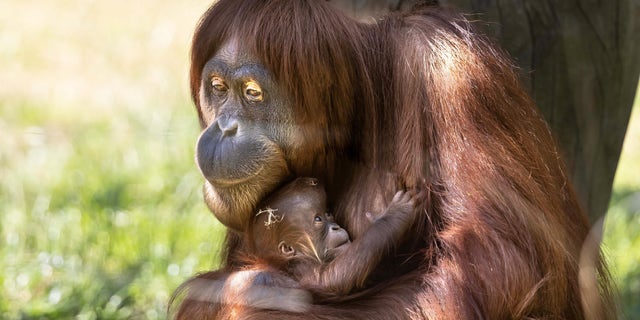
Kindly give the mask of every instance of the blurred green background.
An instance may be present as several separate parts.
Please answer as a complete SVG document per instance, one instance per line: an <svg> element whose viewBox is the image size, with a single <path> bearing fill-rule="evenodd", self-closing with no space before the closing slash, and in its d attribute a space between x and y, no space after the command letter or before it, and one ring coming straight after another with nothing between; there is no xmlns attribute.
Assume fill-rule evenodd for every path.
<svg viewBox="0 0 640 320"><path fill-rule="evenodd" d="M0 3L0 271L0 318L15 319L164 319L167 301L175 287L194 273L215 267L223 229L202 203L200 191L202 181L193 159L194 144L199 131L196 114L188 95L187 76L189 41L197 20L211 1L150 1L11 0ZM640 318L640 106L637 98L615 185L614 195L605 225L604 243L614 276L620 288L620 299L629 318Z"/></svg>

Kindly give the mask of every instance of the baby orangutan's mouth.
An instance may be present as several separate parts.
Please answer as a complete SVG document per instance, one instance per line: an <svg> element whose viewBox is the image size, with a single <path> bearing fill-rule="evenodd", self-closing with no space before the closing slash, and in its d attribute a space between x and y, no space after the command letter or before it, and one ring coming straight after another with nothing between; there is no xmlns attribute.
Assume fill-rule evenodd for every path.
<svg viewBox="0 0 640 320"><path fill-rule="evenodd" d="M324 259L324 263L325 262L332 260L340 254L345 250L346 250L351 243L351 241L347 238L345 241L339 244L333 248L329 248L325 249Z"/></svg>
<svg viewBox="0 0 640 320"><path fill-rule="evenodd" d="M336 249L346 245L349 245L351 243L350 239L346 238L348 239L345 239L345 241L337 245L334 249Z"/></svg>

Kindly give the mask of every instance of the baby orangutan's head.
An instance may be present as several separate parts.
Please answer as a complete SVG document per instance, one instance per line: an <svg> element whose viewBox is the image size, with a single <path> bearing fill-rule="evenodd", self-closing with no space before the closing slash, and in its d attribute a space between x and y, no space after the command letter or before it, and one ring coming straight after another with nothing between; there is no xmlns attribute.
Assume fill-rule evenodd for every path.
<svg viewBox="0 0 640 320"><path fill-rule="evenodd" d="M349 236L346 231L333 221L332 216L327 213L326 202L326 193L316 178L298 178L275 192L262 203L249 232L258 251L261 255L280 255L288 258L305 257L312 257L320 263L326 263L334 258L350 244Z"/></svg>

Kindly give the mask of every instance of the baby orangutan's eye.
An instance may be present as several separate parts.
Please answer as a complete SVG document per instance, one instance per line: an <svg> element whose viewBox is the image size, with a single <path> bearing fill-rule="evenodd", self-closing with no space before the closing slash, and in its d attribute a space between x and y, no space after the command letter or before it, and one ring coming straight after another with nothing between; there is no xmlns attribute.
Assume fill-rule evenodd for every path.
<svg viewBox="0 0 640 320"><path fill-rule="evenodd" d="M314 222L318 223L323 221L321 217L316 215L314 218Z"/></svg>

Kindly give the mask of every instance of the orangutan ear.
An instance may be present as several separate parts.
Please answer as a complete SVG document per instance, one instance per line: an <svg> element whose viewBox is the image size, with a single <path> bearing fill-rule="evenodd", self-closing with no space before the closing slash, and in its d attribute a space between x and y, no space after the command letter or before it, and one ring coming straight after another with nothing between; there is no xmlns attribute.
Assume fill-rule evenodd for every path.
<svg viewBox="0 0 640 320"><path fill-rule="evenodd" d="M287 244L283 241L279 243L278 247L281 254L287 257L291 257L295 255L295 249Z"/></svg>

